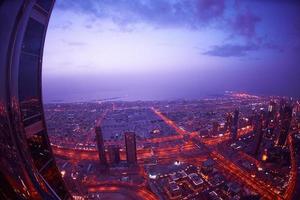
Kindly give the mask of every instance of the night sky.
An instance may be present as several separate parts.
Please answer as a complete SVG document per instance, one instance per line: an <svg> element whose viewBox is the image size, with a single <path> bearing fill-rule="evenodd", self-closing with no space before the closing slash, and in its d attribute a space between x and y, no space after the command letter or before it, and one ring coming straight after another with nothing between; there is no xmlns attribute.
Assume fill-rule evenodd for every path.
<svg viewBox="0 0 300 200"><path fill-rule="evenodd" d="M113 97L126 97L130 100L197 98L213 94L220 94L227 90L242 91L256 94L269 95L283 95L300 97L300 1L278 0L245 0L241 1L203 0L87 0L57 0L50 21L46 38L43 69L43 84L44 102L50 102L56 100L73 101L90 100Z"/></svg>

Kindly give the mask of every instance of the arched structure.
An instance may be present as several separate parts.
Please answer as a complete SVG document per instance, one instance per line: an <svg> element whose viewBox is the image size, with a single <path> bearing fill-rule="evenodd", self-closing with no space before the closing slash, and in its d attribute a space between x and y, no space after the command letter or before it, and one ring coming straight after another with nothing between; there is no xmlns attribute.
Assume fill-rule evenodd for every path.
<svg viewBox="0 0 300 200"><path fill-rule="evenodd" d="M72 199L65 185L55 162L52 152L45 124L41 94L41 71L44 41L48 22L54 2L54 0L0 0L0 199Z"/></svg>

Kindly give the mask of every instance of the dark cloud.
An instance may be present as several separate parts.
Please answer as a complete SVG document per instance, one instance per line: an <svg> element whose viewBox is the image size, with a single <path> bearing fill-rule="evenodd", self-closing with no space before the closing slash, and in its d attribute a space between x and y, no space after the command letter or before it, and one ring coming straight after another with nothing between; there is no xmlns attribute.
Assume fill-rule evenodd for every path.
<svg viewBox="0 0 300 200"><path fill-rule="evenodd" d="M222 45L218 45L214 46L211 50L208 51L203 53L203 54L208 55L222 57L241 57L247 55L248 52L250 51L254 51L259 49L259 46L255 45L256 44L238 45L229 44L226 44Z"/></svg>
<svg viewBox="0 0 300 200"><path fill-rule="evenodd" d="M177 27L182 27L194 29L200 29L218 20L219 24L223 24L223 27L218 27L237 35L250 39L256 37L256 25L261 19L248 10L244 11L242 5L232 7L223 0L129 0L103 0L99 1L91 0L78 1L70 0L58 0L55 7L62 10L71 10L79 13L83 13L91 16L91 19L110 19L123 30L132 29L136 23L146 23L151 25L156 28ZM229 16L225 16L224 14L226 10L231 10L235 11ZM88 25L87 28L91 28L92 25Z"/></svg>
<svg viewBox="0 0 300 200"><path fill-rule="evenodd" d="M284 48L274 42L267 41L267 39L265 38L257 38L256 37L255 42L248 42L247 44L243 45L235 44L231 44L217 45L212 47L212 49L203 53L205 55L217 56L222 57L240 57L245 56L251 51L255 51L263 49L268 50L270 50L281 53L284 51Z"/></svg>
<svg viewBox="0 0 300 200"><path fill-rule="evenodd" d="M252 2L265 3L280 4L285 4L296 5L300 5L300 1L298 0L247 0L248 2Z"/></svg>
<svg viewBox="0 0 300 200"><path fill-rule="evenodd" d="M140 22L152 24L156 27L175 26L184 26L194 28L200 28L205 24L217 18L222 18L225 8L224 0L185 0L181 1L159 0L104 0L100 1L88 0L80 1L66 0L62 0L57 2L56 6L58 9L69 10L73 10L93 16L93 17L110 19L121 26L126 26L129 24Z"/></svg>
<svg viewBox="0 0 300 200"><path fill-rule="evenodd" d="M197 2L197 16L201 19L209 19L221 16L223 15L225 9L225 5L224 0L203 0Z"/></svg>
<svg viewBox="0 0 300 200"><path fill-rule="evenodd" d="M259 21L261 21L260 17L257 16L248 10L246 12L242 13L238 13L232 21L230 22L234 32L235 32L239 35L245 36L245 37L250 39L255 37L256 35L256 26Z"/></svg>

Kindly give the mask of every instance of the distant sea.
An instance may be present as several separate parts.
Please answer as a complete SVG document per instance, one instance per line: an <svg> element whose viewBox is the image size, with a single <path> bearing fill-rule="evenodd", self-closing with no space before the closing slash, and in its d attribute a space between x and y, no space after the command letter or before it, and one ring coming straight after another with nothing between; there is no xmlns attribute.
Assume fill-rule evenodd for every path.
<svg viewBox="0 0 300 200"><path fill-rule="evenodd" d="M43 95L44 103L62 103L83 102L108 101L115 101L113 100L120 101L152 101L157 100L162 101L166 100L170 100L189 99L187 100L199 99L209 97L214 97L221 96L225 93L222 92L214 94L181 95L176 94L174 95L171 94L157 95L150 94L146 95L138 95L128 94L120 92L111 92L108 94L109 93L102 94L104 93L98 94L93 93L87 94L72 94L64 95L62 94L58 96L58 95L53 96Z"/></svg>

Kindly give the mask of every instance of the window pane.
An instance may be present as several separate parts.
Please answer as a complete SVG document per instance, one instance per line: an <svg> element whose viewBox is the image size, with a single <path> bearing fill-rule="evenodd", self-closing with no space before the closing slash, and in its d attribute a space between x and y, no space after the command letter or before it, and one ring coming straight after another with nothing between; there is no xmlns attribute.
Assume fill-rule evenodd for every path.
<svg viewBox="0 0 300 200"><path fill-rule="evenodd" d="M49 161L52 159L52 155L51 157L49 150L48 151L49 147L47 144L47 139L44 131L42 131L34 135L30 138L28 140L28 144L34 161L37 168L40 169Z"/></svg>
<svg viewBox="0 0 300 200"><path fill-rule="evenodd" d="M20 60L19 73L19 97L23 118L26 119L31 117L35 115L41 114L40 94L39 89L40 89L39 74L39 57L25 54L26 53L22 53L21 56Z"/></svg>
<svg viewBox="0 0 300 200"><path fill-rule="evenodd" d="M22 46L22 50L26 52L38 55L40 54L41 47L42 45L44 30L44 25L35 20L31 18L28 23L24 38Z"/></svg>
<svg viewBox="0 0 300 200"><path fill-rule="evenodd" d="M38 81L39 73L38 67L39 63L39 59L37 56L33 56L22 53L21 56L19 70L19 97L20 101L27 101L35 98L39 96L39 79Z"/></svg>
<svg viewBox="0 0 300 200"><path fill-rule="evenodd" d="M53 1L51 0L38 0L37 3L38 5L47 11L51 11L50 10L52 6Z"/></svg>

